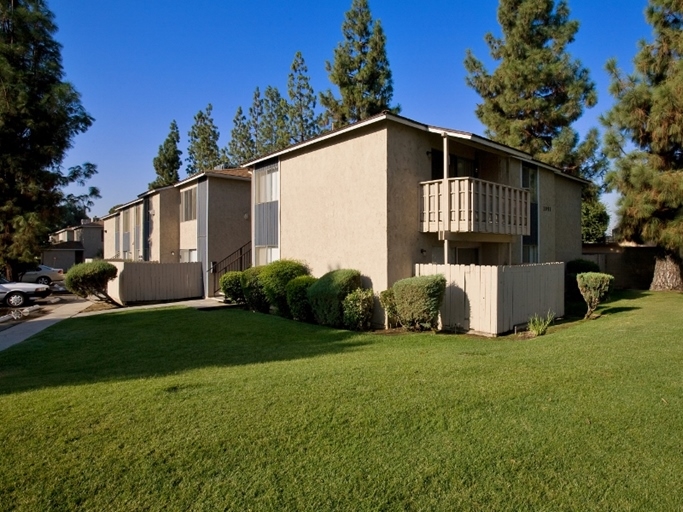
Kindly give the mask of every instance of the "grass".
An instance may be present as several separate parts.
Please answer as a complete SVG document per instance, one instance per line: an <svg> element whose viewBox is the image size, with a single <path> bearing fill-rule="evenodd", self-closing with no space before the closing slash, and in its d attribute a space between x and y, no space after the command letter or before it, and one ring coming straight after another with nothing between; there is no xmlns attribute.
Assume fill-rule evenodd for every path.
<svg viewBox="0 0 683 512"><path fill-rule="evenodd" d="M120 312L65 321L0 354L0 510L677 510L683 501L679 479L683 469L680 434L683 430L683 325L678 320L683 303L680 293L627 295L598 309L599 319L552 326L544 337L523 340L513 337L491 340L462 336L425 334L377 335L333 330L237 310L203 311L175 308L141 312Z"/></svg>

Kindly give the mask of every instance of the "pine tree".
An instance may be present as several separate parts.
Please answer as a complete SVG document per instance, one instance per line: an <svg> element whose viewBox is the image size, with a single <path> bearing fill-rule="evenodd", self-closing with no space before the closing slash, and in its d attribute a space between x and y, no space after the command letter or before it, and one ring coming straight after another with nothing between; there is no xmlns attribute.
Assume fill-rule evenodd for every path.
<svg viewBox="0 0 683 512"><path fill-rule="evenodd" d="M312 138L318 135L320 131L320 118L315 114L316 104L316 97L307 74L308 70L301 52L297 52L291 67L291 72L288 79L288 95L290 99L290 109L289 118L292 143L299 143Z"/></svg>
<svg viewBox="0 0 683 512"><path fill-rule="evenodd" d="M203 172L225 164L218 146L218 141L220 134L212 118L212 105L209 103L204 111L199 111L194 118L194 123L189 133L188 156L187 174L192 175L198 172Z"/></svg>
<svg viewBox="0 0 683 512"><path fill-rule="evenodd" d="M608 184L622 195L618 202L619 230L622 236L630 241L654 243L660 249L651 286L652 290L683 290L681 275L681 252L683 248L683 104L680 97L683 85L683 7L678 0L650 0L646 13L646 20L653 26L654 40L649 43L641 41L639 51L634 60L635 69L632 75L625 75L618 69L615 60L608 61L607 68L613 79L609 90L616 100L613 107L601 118L608 130L604 138L608 156L614 159L614 168L607 178Z"/></svg>
<svg viewBox="0 0 683 512"><path fill-rule="evenodd" d="M256 145L260 150L259 155L270 153L285 148L290 144L291 136L289 129L289 117L290 107L287 101L282 97L277 88L269 86L265 89L262 103L263 113L258 132L255 133Z"/></svg>
<svg viewBox="0 0 683 512"><path fill-rule="evenodd" d="M170 131L163 144L159 146L159 150L158 154L153 160L153 165L157 175L157 178L149 184L149 190L172 185L179 181L179 170L182 164L181 158L182 152L178 147L180 140L179 132L177 124L174 119L170 126Z"/></svg>
<svg viewBox="0 0 683 512"><path fill-rule="evenodd" d="M86 206L99 196L99 191L92 186L87 193L77 196L68 196L62 189L72 183L83 184L98 171L92 163L74 167L62 174L61 164L76 135L85 132L93 122L93 118L86 112L73 85L65 81L61 60L61 46L53 37L57 30L53 16L43 0L14 0L0 2L0 140L0 264L8 278L19 272L22 264L34 261L51 226L71 201L80 201Z"/></svg>
<svg viewBox="0 0 683 512"><path fill-rule="evenodd" d="M233 128L231 132L231 139L227 147L226 152L227 158L232 165L240 165L252 159L256 156L254 139L252 135L251 124L244 114L241 105L237 111L233 120Z"/></svg>
<svg viewBox="0 0 683 512"><path fill-rule="evenodd" d="M258 135L262 130L263 106L263 100L261 96L259 87L256 87L253 96L252 106L249 109L249 123L251 132L254 142L254 151L256 156L265 154L266 149L262 144L262 139L259 139Z"/></svg>
<svg viewBox="0 0 683 512"><path fill-rule="evenodd" d="M367 0L353 0L351 8L346 14L342 27L344 39L334 50L334 63L326 62L326 68L331 82L339 88L341 99L336 99L330 90L320 95L321 104L326 110L325 116L326 124L332 124L333 128L338 128L388 110L394 113L400 113L400 106L390 106L393 95L393 80L386 53L386 40L380 20L373 21Z"/></svg>
<svg viewBox="0 0 683 512"><path fill-rule="evenodd" d="M489 73L483 64L468 50L464 65L468 72L467 83L484 99L476 108L476 115L486 127L486 135L496 141L529 153L536 159L559 168L567 173L600 183L607 168L608 162L600 147L599 132L595 129L589 130L583 142L579 142L579 135L571 126L582 114L585 108L593 107L597 101L596 87L590 79L588 70L577 60L572 60L565 47L573 42L579 26L577 21L569 19L569 10L565 1L541 0L500 0L497 17L504 37L498 39L489 33L485 37L491 56L500 63L493 73ZM591 205L585 212L594 211L599 201L600 188L586 186L583 193L583 201ZM582 217L582 223L593 224L593 219Z"/></svg>

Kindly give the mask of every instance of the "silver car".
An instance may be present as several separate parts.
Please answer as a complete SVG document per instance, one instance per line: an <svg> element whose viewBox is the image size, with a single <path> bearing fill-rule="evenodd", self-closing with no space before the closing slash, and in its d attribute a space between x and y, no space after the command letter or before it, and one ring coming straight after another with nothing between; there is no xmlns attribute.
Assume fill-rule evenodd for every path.
<svg viewBox="0 0 683 512"><path fill-rule="evenodd" d="M29 299L36 298L43 298L48 296L51 292L48 286L35 284L11 282L0 276L0 300L11 307L22 307L27 303Z"/></svg>
<svg viewBox="0 0 683 512"><path fill-rule="evenodd" d="M41 264L24 273L20 280L23 282L29 282L44 285L49 285L53 282L62 281L64 280L64 274L62 269L54 268Z"/></svg>

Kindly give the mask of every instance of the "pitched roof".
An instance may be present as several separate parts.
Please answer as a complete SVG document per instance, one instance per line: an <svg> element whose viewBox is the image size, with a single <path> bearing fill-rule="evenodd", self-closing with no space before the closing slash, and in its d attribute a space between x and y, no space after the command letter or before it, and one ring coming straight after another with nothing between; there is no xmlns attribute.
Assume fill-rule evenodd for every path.
<svg viewBox="0 0 683 512"><path fill-rule="evenodd" d="M84 250L84 247L81 241L66 241L64 242L54 243L49 245L44 248L44 250Z"/></svg>
<svg viewBox="0 0 683 512"><path fill-rule="evenodd" d="M205 176L212 177L245 180L251 180L251 172L246 168L232 168L228 169L215 169L197 173L175 184L176 187L183 186L195 180L197 180Z"/></svg>

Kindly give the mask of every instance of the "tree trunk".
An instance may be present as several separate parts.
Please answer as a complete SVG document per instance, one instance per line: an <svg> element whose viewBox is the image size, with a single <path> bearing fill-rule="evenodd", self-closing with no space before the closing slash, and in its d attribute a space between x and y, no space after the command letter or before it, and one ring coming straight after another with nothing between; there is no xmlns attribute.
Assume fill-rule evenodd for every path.
<svg viewBox="0 0 683 512"><path fill-rule="evenodd" d="M674 253L667 252L657 255L656 259L653 279L649 290L658 291L683 291L683 280L681 274L681 259Z"/></svg>

